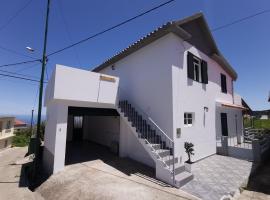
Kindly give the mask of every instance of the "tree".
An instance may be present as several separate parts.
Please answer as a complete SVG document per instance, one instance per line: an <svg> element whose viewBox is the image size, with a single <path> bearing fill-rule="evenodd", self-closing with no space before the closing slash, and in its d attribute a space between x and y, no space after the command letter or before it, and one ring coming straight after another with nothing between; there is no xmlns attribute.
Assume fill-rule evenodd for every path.
<svg viewBox="0 0 270 200"><path fill-rule="evenodd" d="M191 163L191 155L194 155L194 147L193 149L194 146L195 145L189 142L185 142L184 144L185 152L186 152L188 156L188 160L185 162L190 163Z"/></svg>

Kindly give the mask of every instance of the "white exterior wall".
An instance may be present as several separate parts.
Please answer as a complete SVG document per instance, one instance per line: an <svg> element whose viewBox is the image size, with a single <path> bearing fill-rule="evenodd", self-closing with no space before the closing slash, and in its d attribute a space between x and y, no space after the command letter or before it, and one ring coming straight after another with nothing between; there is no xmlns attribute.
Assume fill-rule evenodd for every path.
<svg viewBox="0 0 270 200"><path fill-rule="evenodd" d="M68 106L64 104L60 103L51 103L47 105L47 119L45 131L44 146L44 150L43 159L46 170L51 173L55 173L59 171L64 168L65 162L66 139L68 112Z"/></svg>
<svg viewBox="0 0 270 200"><path fill-rule="evenodd" d="M155 168L155 164L154 160L150 157L149 153L147 152L139 141L134 134L130 128L127 124L123 119L124 118L120 118L120 135L119 152L119 156L122 157L128 157L139 162L151 167Z"/></svg>
<svg viewBox="0 0 270 200"><path fill-rule="evenodd" d="M120 87L119 92L120 96L127 96L127 100L132 100L132 105L142 110L155 121L168 136L172 138L173 127L172 102L172 90L171 71L172 61L175 60L176 53L173 52L174 41L171 39L175 36L172 33L165 36L139 50L117 62L114 64L115 70L112 70L110 66L100 71L102 73L120 77L119 87Z"/></svg>
<svg viewBox="0 0 270 200"><path fill-rule="evenodd" d="M191 142L194 144L195 154L192 158L192 162L216 153L216 131L220 129L221 124L219 115L216 111L216 102L219 101L225 102L233 104L233 90L232 79L216 62L200 51L186 42L183 42L179 37L175 36L174 39L174 50L178 56L177 55L177 60L172 67L173 91L173 106L174 130L176 153L182 162L187 161L187 156L184 150L184 142ZM189 79L187 75L187 51L189 51L196 56L206 61L208 65L208 84L203 84ZM184 112L190 112L194 113L194 123L192 127L186 127L184 124ZM227 95L221 92L220 73L226 74L227 80ZM181 137L176 139L176 129L181 127ZM228 124L228 131L234 125ZM208 112L203 108L207 106ZM228 115L228 122L230 119ZM241 119L240 121L237 123L241 123Z"/></svg>
<svg viewBox="0 0 270 200"><path fill-rule="evenodd" d="M216 131L220 129L221 121L217 122L216 113L216 102L220 101L234 104L232 78L216 62L200 51L186 42L184 42L176 35L171 33L145 47L122 59L114 64L115 71L110 66L100 71L103 73L118 76L120 79L120 87L124 88L130 99L146 112L161 128L170 137L174 139L176 155L183 163L186 159L183 146L185 141L192 142L195 147L195 154L193 157L193 161L197 160L216 153ZM187 51L188 51L208 62L208 74L209 84L198 83L187 78ZM191 112L195 113L195 122L193 127L184 127L184 112ZM226 74L227 80L227 94L221 93L220 80L220 73ZM176 139L176 129L181 127L181 137ZM204 107L208 107L208 112L204 112ZM236 126L228 124L230 133L230 127ZM241 124L242 118L237 122Z"/></svg>
<svg viewBox="0 0 270 200"><path fill-rule="evenodd" d="M45 100L45 104L47 108L47 119L45 132L44 145L43 161L45 168L50 173L55 173L63 169L65 164L65 158L66 142L67 138L70 139L71 135L69 131L67 131L68 113L68 106L83 107L114 108L117 96L119 78L113 77L115 81L107 81L101 79L101 74L79 69L58 65L57 66L46 88Z"/></svg>
<svg viewBox="0 0 270 200"><path fill-rule="evenodd" d="M119 142L120 128L120 124L119 117L117 116L84 116L83 135L83 139L84 139L95 142L102 145L109 147L111 146L112 142Z"/></svg>

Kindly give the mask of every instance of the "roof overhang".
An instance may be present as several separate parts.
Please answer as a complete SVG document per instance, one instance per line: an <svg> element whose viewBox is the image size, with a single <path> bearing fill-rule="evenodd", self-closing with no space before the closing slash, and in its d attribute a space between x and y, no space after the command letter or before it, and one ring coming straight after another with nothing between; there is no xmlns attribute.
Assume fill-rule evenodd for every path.
<svg viewBox="0 0 270 200"><path fill-rule="evenodd" d="M170 33L174 33L185 41L186 41L193 45L199 49L215 61L231 76L233 80L237 80L237 74L231 66L223 56L218 49L210 30L204 17L202 13L198 13L186 18L181 20L170 22L160 27L134 43L114 56L104 62L100 65L93 69L92 71L97 72L116 63L116 62L149 44L162 37ZM200 31L201 34L199 39L197 31ZM191 24L193 26L187 26ZM208 45L202 45L206 43Z"/></svg>
<svg viewBox="0 0 270 200"><path fill-rule="evenodd" d="M249 109L241 105L233 104L225 102L218 102L222 108L223 107L232 108L244 110L248 110Z"/></svg>

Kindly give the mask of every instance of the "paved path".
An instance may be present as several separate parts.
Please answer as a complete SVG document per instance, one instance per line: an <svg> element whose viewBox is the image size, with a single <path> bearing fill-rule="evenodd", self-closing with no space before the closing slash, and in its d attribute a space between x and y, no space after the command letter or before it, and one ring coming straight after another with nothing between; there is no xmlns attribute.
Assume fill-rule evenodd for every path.
<svg viewBox="0 0 270 200"><path fill-rule="evenodd" d="M53 175L37 189L45 199L72 200L104 199L137 200L141 199L146 200L155 199L178 200L198 199L191 195L178 189L169 186L153 178L153 170L152 170L137 162L127 159L120 158L108 152L106 148L92 144L79 149L77 146L74 151L68 150L68 156L67 161L74 164L69 165L62 171Z"/></svg>
<svg viewBox="0 0 270 200"><path fill-rule="evenodd" d="M10 148L3 150L0 151L0 200L42 200L43 198L38 194L30 191L26 186L24 180L24 178L21 173L21 165L14 165L15 162L23 158L27 151L27 148L17 147L13 147L15 148Z"/></svg>
<svg viewBox="0 0 270 200"><path fill-rule="evenodd" d="M219 200L223 195L227 195L231 192L235 192L241 185L249 176L252 167L252 163L247 161L229 157L217 155L213 155L198 162L192 165L192 172L194 175L194 179L190 182L181 188L181 189L190 193L205 200Z"/></svg>

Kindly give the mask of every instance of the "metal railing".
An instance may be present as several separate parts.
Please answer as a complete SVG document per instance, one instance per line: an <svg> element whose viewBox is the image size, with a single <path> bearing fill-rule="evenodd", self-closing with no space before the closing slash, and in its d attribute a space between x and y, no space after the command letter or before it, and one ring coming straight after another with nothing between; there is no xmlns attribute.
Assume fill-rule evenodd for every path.
<svg viewBox="0 0 270 200"><path fill-rule="evenodd" d="M174 144L173 140L157 125L151 117L150 117L135 104L130 102L130 100L119 100L119 107L124 114L132 124L138 134L138 138L141 138L145 140L147 144L151 147L153 153L155 153L158 159L162 161L165 165L171 172L173 176L173 181L175 184L175 163Z"/></svg>

